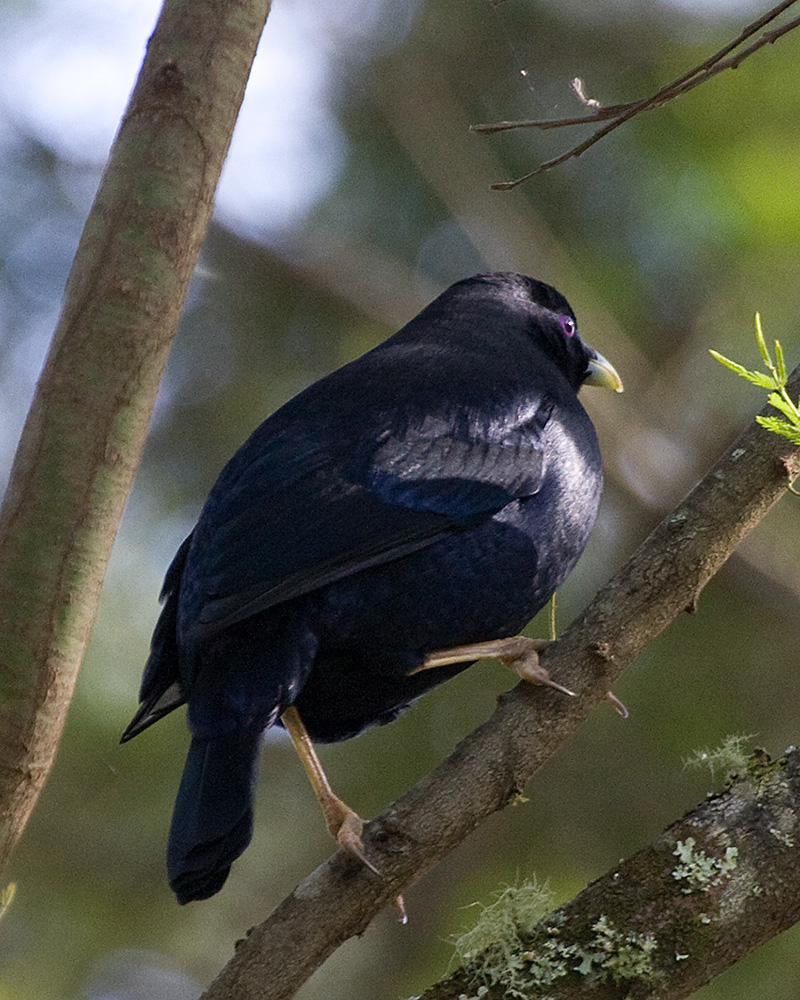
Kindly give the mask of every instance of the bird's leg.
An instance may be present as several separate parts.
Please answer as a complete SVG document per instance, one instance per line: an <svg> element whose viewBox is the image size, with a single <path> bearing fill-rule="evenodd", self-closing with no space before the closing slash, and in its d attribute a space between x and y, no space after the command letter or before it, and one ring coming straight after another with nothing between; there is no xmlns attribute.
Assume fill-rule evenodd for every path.
<svg viewBox="0 0 800 1000"><path fill-rule="evenodd" d="M364 821L333 792L311 740L295 706L290 706L281 714L281 721L290 736L296 751L303 765L316 796L322 808L329 831L341 847L358 858L374 873L380 874L379 870L368 860L364 853L361 837Z"/></svg>
<svg viewBox="0 0 800 1000"><path fill-rule="evenodd" d="M549 640L534 639L519 635L507 638L476 643L433 652L427 655L422 664L411 673L446 665L469 661L485 657L498 658L504 665L518 674L520 678L530 683L548 686L573 697L575 693L553 680L545 668L540 665L538 654L549 644Z"/></svg>
<svg viewBox="0 0 800 1000"><path fill-rule="evenodd" d="M363 820L333 792L311 740L296 708L291 705L281 716L281 720L292 741L323 811L329 831L343 849L355 856L375 874L380 875L380 870L365 857L361 835L363 828ZM405 924L408 920L402 894L392 900L400 922Z"/></svg>
<svg viewBox="0 0 800 1000"><path fill-rule="evenodd" d="M545 685L570 696L575 696L574 692L553 680L546 669L540 665L538 654L550 644L550 640L534 639L524 636L519 635L508 638L493 640L435 651L427 655L421 665L409 673L412 674L437 667L488 657L497 658L507 667L517 673L522 679L534 684ZM625 705L609 690L605 696L615 709L623 718L627 718L629 713Z"/></svg>

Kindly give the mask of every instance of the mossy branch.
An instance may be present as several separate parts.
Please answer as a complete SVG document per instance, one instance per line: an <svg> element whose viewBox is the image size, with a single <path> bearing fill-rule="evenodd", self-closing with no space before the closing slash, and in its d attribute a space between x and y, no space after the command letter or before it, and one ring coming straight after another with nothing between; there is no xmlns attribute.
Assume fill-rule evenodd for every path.
<svg viewBox="0 0 800 1000"><path fill-rule="evenodd" d="M701 590L749 532L785 493L786 480L800 473L800 449L763 429L755 419L679 506L662 521L623 567L542 659L552 676L578 693L574 699L523 683L501 699L492 717L459 744L452 756L365 827L364 839L368 855L375 859L383 875L379 878L341 850L309 876L239 945L235 955L203 996L203 1000L287 1000L342 942L363 932L375 914L458 845L481 822L516 798L530 778L595 708L628 663L682 611L695 606ZM800 367L786 382L790 393L800 392Z"/></svg>
<svg viewBox="0 0 800 1000"><path fill-rule="evenodd" d="M269 0L166 0L80 243L66 289L64 307L21 438L0 516L0 872L5 867L51 766L80 663L95 614L108 556L139 459L161 374L212 209L214 193L269 5Z"/></svg>
<svg viewBox="0 0 800 1000"><path fill-rule="evenodd" d="M511 996L529 1000L607 1000L624 997L634 1000L681 1000L736 962L741 956L800 920L800 750L792 748L774 764L757 752L730 786L676 822L650 846L621 863L574 898L521 933L515 928L513 949L491 948L414 1000L497 1000Z"/></svg>

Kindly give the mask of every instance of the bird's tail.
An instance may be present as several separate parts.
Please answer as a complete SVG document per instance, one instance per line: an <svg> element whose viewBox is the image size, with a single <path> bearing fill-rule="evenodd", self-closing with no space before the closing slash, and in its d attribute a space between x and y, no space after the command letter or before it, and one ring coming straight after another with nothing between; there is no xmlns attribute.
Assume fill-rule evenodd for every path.
<svg viewBox="0 0 800 1000"><path fill-rule="evenodd" d="M186 701L179 673L179 655L177 635L178 604L181 579L194 532L188 535L179 548L167 572L160 596L163 606L157 622L151 644L151 650L145 668L139 695L140 706L120 739L123 744Z"/></svg>
<svg viewBox="0 0 800 1000"><path fill-rule="evenodd" d="M193 738L177 796L170 830L167 854L167 867L170 884L180 904L211 897L223 886L234 860L245 850L251 839L253 826L253 797L263 722L255 722L249 726L215 738Z"/></svg>

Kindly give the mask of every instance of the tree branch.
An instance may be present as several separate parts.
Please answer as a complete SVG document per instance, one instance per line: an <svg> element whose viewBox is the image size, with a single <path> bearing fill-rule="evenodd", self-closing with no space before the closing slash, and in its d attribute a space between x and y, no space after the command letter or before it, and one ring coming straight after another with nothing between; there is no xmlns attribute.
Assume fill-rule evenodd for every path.
<svg viewBox="0 0 800 1000"><path fill-rule="evenodd" d="M507 996L505 983L512 979L519 996L552 1000L614 1000L618 998L676 1000L687 997L750 951L800 920L800 750L791 747L784 758L771 764L763 753L754 755L740 779L672 825L652 845L626 860L518 938L505 955L493 948L419 996L415 1000L457 1000L462 994L473 996L476 984L490 985L485 1000Z"/></svg>
<svg viewBox="0 0 800 1000"><path fill-rule="evenodd" d="M21 439L0 516L0 871L6 865L51 766L83 652L93 622L108 556L139 459L161 373L212 209L214 194L270 0L193 0L166 0L80 243L67 286L63 310Z"/></svg>
<svg viewBox="0 0 800 1000"><path fill-rule="evenodd" d="M501 698L492 717L458 745L452 756L366 826L365 847L384 875L381 879L340 851L310 875L239 945L235 955L202 997L208 1000L287 1000L341 943L363 931L375 914L455 847L482 821L514 799L531 777L605 695L625 666L683 610L695 608L700 591L751 529L785 493L788 480L800 474L800 450L753 422L686 498L647 538L624 568L603 588L592 603L542 658L553 677L578 693L573 699L522 683ZM800 390L800 366L792 373L788 388L794 397Z"/></svg>
<svg viewBox="0 0 800 1000"><path fill-rule="evenodd" d="M784 0L744 29L739 36L705 61L674 80L649 97L626 103L607 107L599 107L593 113L583 116L559 119L508 121L470 126L471 131L484 134L527 128L549 129L597 122L612 119L610 123L599 129L582 142L542 164L534 170L512 181L491 184L492 190L510 190L527 180L539 175L572 158L578 157L605 136L640 113L661 107L669 101L693 89L724 70L737 68L744 60L764 46L775 42L800 24L800 16L781 26L763 34L757 41L729 58L725 58L759 30L794 4L797 0ZM580 81L574 81L575 89L581 97Z"/></svg>

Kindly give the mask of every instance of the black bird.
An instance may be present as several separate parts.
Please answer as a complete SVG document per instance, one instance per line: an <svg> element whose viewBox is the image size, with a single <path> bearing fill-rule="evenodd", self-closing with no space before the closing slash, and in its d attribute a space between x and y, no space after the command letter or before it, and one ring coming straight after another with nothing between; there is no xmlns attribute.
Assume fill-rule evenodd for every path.
<svg viewBox="0 0 800 1000"><path fill-rule="evenodd" d="M455 675L481 655L496 655L519 667L518 642L485 642L514 635L542 608L576 563L595 520L602 483L601 459L593 425L576 396L583 383L623 389L614 367L581 340L573 311L563 296L547 284L517 273L474 276L453 285L386 342L306 389L263 422L227 464L165 576L161 609L141 687L141 707L123 735L123 742L185 702L192 739L170 830L167 864L170 883L180 903L216 894L251 837L253 792L262 733L277 722L289 729L338 841L362 859L361 820L330 789L309 740L338 742L372 725L388 723L425 691ZM555 684L535 665L519 672L534 682Z"/></svg>

